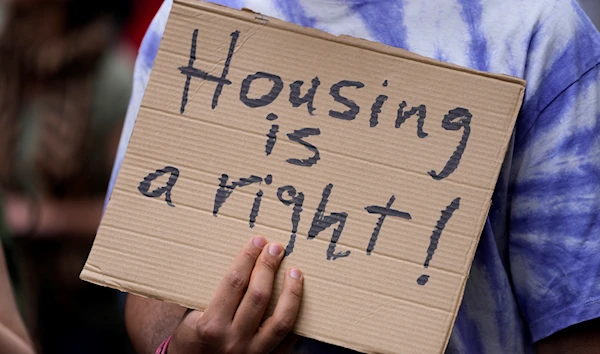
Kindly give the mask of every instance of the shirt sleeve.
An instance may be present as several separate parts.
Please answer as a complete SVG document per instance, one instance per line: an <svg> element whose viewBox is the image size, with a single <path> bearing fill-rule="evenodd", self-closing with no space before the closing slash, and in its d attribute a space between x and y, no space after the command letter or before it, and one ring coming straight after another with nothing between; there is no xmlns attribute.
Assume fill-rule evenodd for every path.
<svg viewBox="0 0 600 354"><path fill-rule="evenodd" d="M600 35L583 14L578 18L571 19L575 25L569 28L557 23L555 30L570 35L560 48L552 47L552 41L537 40L538 50L553 51L548 61L530 64L547 67L540 76L538 88L528 93L529 98L524 104L517 129L512 172L512 191L510 191L509 250L510 269L516 298L525 321L528 325L534 342L575 324L600 317L600 70L598 66L600 61Z"/></svg>
<svg viewBox="0 0 600 354"><path fill-rule="evenodd" d="M111 195L133 130L136 119L151 72L166 25L172 4L172 0L165 0L150 25L141 44L135 64L133 79L133 85L126 116L122 130L119 144L112 172L104 205L105 209Z"/></svg>

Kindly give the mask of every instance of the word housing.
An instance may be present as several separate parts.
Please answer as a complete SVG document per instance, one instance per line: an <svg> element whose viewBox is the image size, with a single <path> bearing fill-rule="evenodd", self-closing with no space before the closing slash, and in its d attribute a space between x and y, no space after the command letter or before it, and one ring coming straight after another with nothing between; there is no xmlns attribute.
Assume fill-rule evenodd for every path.
<svg viewBox="0 0 600 354"><path fill-rule="evenodd" d="M192 78L197 78L216 83L211 106L213 110L218 106L219 98L223 91L224 87L233 83L227 78L240 32L236 30L230 34L231 38L229 49L220 76L215 76L195 67L198 30L194 30L192 37L188 66L179 67L179 71L186 76L181 103L180 113L183 114L188 103L189 88ZM279 75L265 72L255 72L247 75L241 84L239 95L240 101L250 108L255 108L268 106L278 98L285 84ZM471 131L470 123L473 115L467 109L458 107L450 110L443 118L441 126L446 130L453 131L463 129L463 134L457 146L445 165L439 173L434 170L427 172L434 180L441 180L447 177L456 170L466 148ZM362 108L355 102L341 93L342 89L353 88L357 90L366 86L360 81L342 80L331 85L329 92L334 101L347 107L346 111L329 110L329 117L346 121L354 121ZM312 157L300 159L291 158L286 161L295 165L309 167L317 163L320 158L320 154L317 147L303 140L310 136L317 136L321 133L319 128L303 128L287 134L288 140L301 144L313 153ZM291 82L289 100L293 108L297 108L305 104L309 115L315 115L314 97L321 84L320 78L316 77L311 80L311 86L303 97L300 92L305 81L299 80ZM417 116L417 136L422 139L430 135L423 130L427 110L424 104L406 110L408 104L404 101L399 104L394 128L400 128L404 122L413 116ZM372 105L369 122L371 129L379 124L379 115L388 97L382 94L377 97ZM275 144L279 128L279 124L272 124L267 136L265 151L266 156L270 155ZM255 95L250 95L252 84L257 80L268 80L271 84L270 90L259 97ZM275 113L271 113L265 118L270 121L276 121L278 117ZM382 85L387 88L389 80L385 80Z"/></svg>

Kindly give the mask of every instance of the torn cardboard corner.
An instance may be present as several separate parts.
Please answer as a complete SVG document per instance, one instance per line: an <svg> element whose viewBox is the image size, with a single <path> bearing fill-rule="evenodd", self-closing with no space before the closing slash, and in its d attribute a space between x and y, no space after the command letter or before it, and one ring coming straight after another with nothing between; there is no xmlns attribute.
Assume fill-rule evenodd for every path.
<svg viewBox="0 0 600 354"><path fill-rule="evenodd" d="M80 276L86 281L194 308L204 308L235 255L252 234L260 234L287 247L282 269L295 265L305 273L305 294L295 333L361 351L384 353L442 353L447 344L496 181L524 94L523 80L479 72L423 58L405 51L362 40L335 36L250 13L190 0L175 1L118 179L89 258ZM281 290L282 271L276 278L275 295Z"/></svg>

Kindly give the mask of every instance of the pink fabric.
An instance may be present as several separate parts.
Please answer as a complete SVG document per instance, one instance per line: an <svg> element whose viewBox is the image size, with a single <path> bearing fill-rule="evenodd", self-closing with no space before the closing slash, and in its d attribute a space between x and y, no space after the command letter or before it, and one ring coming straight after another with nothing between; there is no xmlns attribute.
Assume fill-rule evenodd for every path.
<svg viewBox="0 0 600 354"><path fill-rule="evenodd" d="M155 354L166 354L167 352L167 348L169 344L172 337L173 336L169 336L157 349Z"/></svg>

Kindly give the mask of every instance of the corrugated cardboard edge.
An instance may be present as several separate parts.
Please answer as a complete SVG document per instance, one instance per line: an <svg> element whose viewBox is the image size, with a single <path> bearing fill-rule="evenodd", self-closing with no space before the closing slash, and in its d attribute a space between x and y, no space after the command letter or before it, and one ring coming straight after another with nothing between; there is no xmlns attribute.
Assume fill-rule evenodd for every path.
<svg viewBox="0 0 600 354"><path fill-rule="evenodd" d="M513 130L524 96L526 83L523 79L506 75L490 73L439 61L412 53L402 49L385 45L380 43L343 35L337 36L315 29L292 24L281 20L259 14L248 9L241 11L220 5L197 0L173 0L177 3L204 11L253 23L263 26L267 26L312 37L334 42L388 55L452 70L494 79L521 86L520 93L514 105L515 109L511 117L511 130ZM101 269L93 269L94 267L87 262L80 274L80 279L101 286L113 288L123 292L127 292L143 297L164 301L159 293L147 285L116 278L103 273ZM493 187L490 191L486 207L482 209L478 235L474 240L468 254L467 262L472 263L486 220L486 216L491 206ZM443 354L448 344L460 306L464 296L464 291L471 268L469 267L462 284L449 330L446 334L445 344L440 353ZM345 347L345 344L320 336L312 336L316 340L327 341L332 344ZM512 139L508 139L505 145L499 153L504 156ZM169 300L169 302L188 308L190 304ZM501 163L495 174L499 175L502 165ZM293 332L297 334L305 335L297 330ZM139 290L132 291L133 287ZM135 133L135 124L133 130Z"/></svg>

